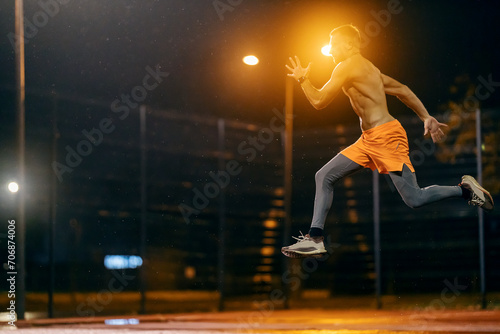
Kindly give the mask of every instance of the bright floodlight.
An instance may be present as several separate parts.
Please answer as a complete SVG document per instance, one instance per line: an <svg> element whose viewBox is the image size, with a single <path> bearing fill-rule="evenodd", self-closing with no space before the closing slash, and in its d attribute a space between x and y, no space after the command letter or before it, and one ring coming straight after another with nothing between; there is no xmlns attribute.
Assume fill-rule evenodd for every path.
<svg viewBox="0 0 500 334"><path fill-rule="evenodd" d="M8 184L8 188L10 192L14 193L18 192L19 188L18 184L15 182L11 182Z"/></svg>
<svg viewBox="0 0 500 334"><path fill-rule="evenodd" d="M250 55L243 57L243 62L248 65L255 65L259 63L259 59L256 56Z"/></svg>
<svg viewBox="0 0 500 334"><path fill-rule="evenodd" d="M321 50L322 54L326 56L330 56L331 55L330 52L330 45L326 45L322 47Z"/></svg>

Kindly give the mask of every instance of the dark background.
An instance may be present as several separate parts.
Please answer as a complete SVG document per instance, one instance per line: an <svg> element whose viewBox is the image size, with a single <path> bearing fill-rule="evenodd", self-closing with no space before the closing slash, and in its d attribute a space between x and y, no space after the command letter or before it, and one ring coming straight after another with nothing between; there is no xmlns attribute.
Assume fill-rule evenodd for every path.
<svg viewBox="0 0 500 334"><path fill-rule="evenodd" d="M431 110L448 99L450 86L457 75L467 73L474 81L478 75L497 74L499 55L495 1L399 1L398 12L385 19L380 12L387 11L389 1L238 1L239 5L218 15L213 1L108 1L92 2L73 0L59 7L59 12L48 20L26 44L26 82L28 88L111 101L141 82L145 67L158 64L171 75L161 88L148 95L147 104L157 107L178 109L185 112L252 121L266 119L262 111L283 104L283 78L288 57L298 54L304 63L313 62L313 78L319 87L329 78L333 65L330 58L319 55L319 48L329 42L329 32L338 25L349 23L356 25L370 39L362 52L385 73L409 85ZM13 1L1 3L1 29L4 33L1 43L1 85L14 86L14 51L6 35L14 30ZM345 98L339 98L332 107L321 113L310 114L311 109L302 96L295 101L305 109L296 125L309 124L315 125L355 119L351 112L333 112L345 106ZM41 9L37 1L25 1L25 16L31 23ZM240 59L249 53L256 54L262 63L256 68L245 66ZM498 93L486 103L493 105L498 102Z"/></svg>

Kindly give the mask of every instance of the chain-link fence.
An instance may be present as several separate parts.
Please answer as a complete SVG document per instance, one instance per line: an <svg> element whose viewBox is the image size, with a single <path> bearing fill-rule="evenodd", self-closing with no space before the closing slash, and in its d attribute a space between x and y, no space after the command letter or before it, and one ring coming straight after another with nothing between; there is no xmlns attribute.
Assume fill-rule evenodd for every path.
<svg viewBox="0 0 500 334"><path fill-rule="evenodd" d="M32 95L27 101L27 291L44 293L50 285L50 267L54 265L54 291L71 295L76 314L85 315L98 311L78 296L83 293L132 293L136 301L141 290L149 303L144 311L158 310L151 307L164 291L208 291L211 299L232 299L245 296L283 301L287 285L292 299L320 290L328 296L374 294L375 287L372 172L363 171L336 184L334 203L326 225L329 254L324 260L286 262L279 250L283 243L284 205L282 132L284 128L282 109L269 109L269 123L255 124L142 106L119 110L106 103L58 96ZM479 292L479 265L477 211L459 199L440 202L420 209L410 209L403 203L388 177L382 176L380 181L381 259L381 293L391 295L441 291L445 280L458 280L466 292ZM359 127L354 125L335 126L295 131L294 138L292 233L307 232L312 212L315 171L360 135ZM416 118L399 117L409 136L411 156L421 187L433 184L456 185L463 174L477 175L473 135L466 126L452 128L445 143L436 146L422 136L422 123ZM499 121L496 110L484 110L483 115L483 147L484 184L498 198L500 180L497 170ZM499 214L494 212L485 216L486 283L489 291L499 291ZM2 164L6 180L15 166L14 129L3 126ZM14 215L15 197L3 194L2 210L5 221ZM121 255L122 266L106 266L105 258L112 255ZM6 105L2 113L10 118L12 108ZM141 258L131 267L130 259L134 256ZM139 302L131 307L139 311Z"/></svg>

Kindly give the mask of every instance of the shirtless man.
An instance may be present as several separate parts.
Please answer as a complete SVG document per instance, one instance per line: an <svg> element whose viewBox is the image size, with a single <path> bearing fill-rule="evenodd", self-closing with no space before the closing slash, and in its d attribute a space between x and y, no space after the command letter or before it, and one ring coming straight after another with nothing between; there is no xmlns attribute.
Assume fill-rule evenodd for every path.
<svg viewBox="0 0 500 334"><path fill-rule="evenodd" d="M349 25L344 25L333 30L330 35L331 54L336 65L328 82L320 89L315 88L308 78L312 64L303 69L298 58L290 58L291 66L286 65L291 77L299 82L307 98L314 108L319 109L325 108L342 90L349 98L354 111L359 116L362 134L356 142L342 151L319 170L315 175L316 187L313 216L309 233L295 238L299 242L282 248L282 253L287 256L297 258L309 256L320 256L326 252L323 240L323 230L326 218L333 200L333 188L335 183L344 177L364 168L377 169L379 173L388 174L405 203L410 207L415 208L447 198L462 197L467 200L469 204L476 205L488 211L493 210L494 204L490 193L478 184L473 177L466 175L462 177L462 182L457 186L432 186L421 189L417 183L414 169L409 158L409 149L406 133L401 124L387 111L386 94L395 96L416 113L424 124L424 135L429 134L434 142L442 140L444 136L442 129L446 124L440 123L430 115L418 97L406 86L388 76L381 73L378 68L360 54L360 34L356 27Z"/></svg>

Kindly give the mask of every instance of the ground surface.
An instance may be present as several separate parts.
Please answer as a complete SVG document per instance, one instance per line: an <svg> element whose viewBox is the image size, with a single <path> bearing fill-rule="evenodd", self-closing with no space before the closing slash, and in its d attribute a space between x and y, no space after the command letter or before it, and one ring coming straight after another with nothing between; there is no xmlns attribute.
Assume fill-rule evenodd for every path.
<svg viewBox="0 0 500 334"><path fill-rule="evenodd" d="M25 334L52 333L56 334L71 333L109 334L118 333L164 333L201 334L224 333L300 333L313 334L317 333L366 334L376 333L380 334L399 333L500 333L500 311L401 311L389 310L383 311L363 310L275 310L262 308L262 310L233 312L153 315L120 318L116 317L41 319L17 322L17 327L4 326L3 330L13 329L15 333Z"/></svg>

